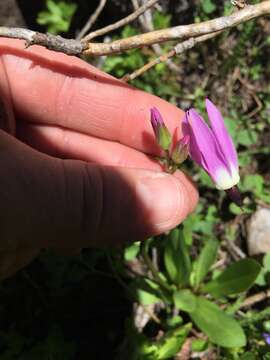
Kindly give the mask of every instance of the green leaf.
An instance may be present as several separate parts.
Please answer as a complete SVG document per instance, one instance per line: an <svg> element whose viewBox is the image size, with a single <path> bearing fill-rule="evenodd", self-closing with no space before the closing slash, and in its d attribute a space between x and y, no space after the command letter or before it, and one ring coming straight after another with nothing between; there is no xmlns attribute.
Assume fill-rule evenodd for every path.
<svg viewBox="0 0 270 360"><path fill-rule="evenodd" d="M210 177L204 170L200 168L198 171L201 184L206 187L214 188L214 186L213 182Z"/></svg>
<svg viewBox="0 0 270 360"><path fill-rule="evenodd" d="M228 117L224 117L224 121L227 129L230 134L232 137L234 141L235 143L236 141L236 139L235 139L237 132L237 126L238 126L236 121L233 120L233 115L232 118Z"/></svg>
<svg viewBox="0 0 270 360"><path fill-rule="evenodd" d="M189 315L199 329L203 331L209 338L212 342L218 345L225 347L240 347L245 346L246 342L246 338L242 328L235 319L228 315L224 312L215 304L203 298L196 298L196 310Z"/></svg>
<svg viewBox="0 0 270 360"><path fill-rule="evenodd" d="M174 303L177 309L187 312L192 312L195 310L196 306L196 298L194 294L189 290L187 289L182 289L184 290L179 290L175 292L174 291L173 297Z"/></svg>
<svg viewBox="0 0 270 360"><path fill-rule="evenodd" d="M221 297L227 295L236 294L247 290L255 281L260 271L261 267L258 262L252 259L246 258L234 263L224 270L220 275L210 282L203 287L203 291L208 292L212 295L216 297Z"/></svg>
<svg viewBox="0 0 270 360"><path fill-rule="evenodd" d="M266 321L264 321L263 324L264 330L269 333L270 331L270 321L268 320Z"/></svg>
<svg viewBox="0 0 270 360"><path fill-rule="evenodd" d="M59 6L52 0L47 0L46 3L46 5L48 9L51 13L56 14L61 16L61 10Z"/></svg>
<svg viewBox="0 0 270 360"><path fill-rule="evenodd" d="M205 245L202 250L199 256L198 261L195 268L195 272L194 277L195 275L194 283L195 287L199 285L205 277L207 274L210 268L215 261L217 253L218 247L218 241L214 240L209 240Z"/></svg>
<svg viewBox="0 0 270 360"><path fill-rule="evenodd" d="M191 267L190 259L185 242L182 231L178 229L171 230L171 232L165 244L164 261L167 273L174 284L179 285L185 285L189 283L189 278Z"/></svg>
<svg viewBox="0 0 270 360"><path fill-rule="evenodd" d="M176 326L179 327L182 323L183 325L183 318L181 316L177 315L176 315L171 318L167 318L166 321L166 325L170 328L175 328Z"/></svg>
<svg viewBox="0 0 270 360"><path fill-rule="evenodd" d="M244 191L251 191L255 193L256 195L260 196L263 192L264 185L264 181L263 177L257 174L251 174L245 176L241 185L241 190Z"/></svg>
<svg viewBox="0 0 270 360"><path fill-rule="evenodd" d="M192 345L191 348L193 352L201 352L206 350L208 346L208 342L206 340L202 339L196 339L192 341Z"/></svg>
<svg viewBox="0 0 270 360"><path fill-rule="evenodd" d="M256 354L254 354L251 352L247 352L243 354L240 358L240 360L254 360L258 359Z"/></svg>
<svg viewBox="0 0 270 360"><path fill-rule="evenodd" d="M202 3L202 7L203 11L207 14L210 14L216 10L216 5L211 1L213 0L204 0Z"/></svg>
<svg viewBox="0 0 270 360"><path fill-rule="evenodd" d="M52 0L47 0L46 3L47 10L39 12L36 20L38 24L47 26L47 31L51 32L56 34L60 32L64 32L68 31L71 21L72 17L75 12L77 8L77 4L70 2L63 2L65 1L56 2Z"/></svg>
<svg viewBox="0 0 270 360"><path fill-rule="evenodd" d="M270 272L270 253L268 253L264 255L263 260L263 268L268 272Z"/></svg>
<svg viewBox="0 0 270 360"><path fill-rule="evenodd" d="M171 17L173 16L166 14L162 13L164 12L155 11L153 16L153 20L154 28L157 29L167 28L170 27Z"/></svg>
<svg viewBox="0 0 270 360"><path fill-rule="evenodd" d="M237 132L237 142L241 145L245 146L249 146L256 143L258 136L256 132L255 131L251 131L246 129L244 129Z"/></svg>
<svg viewBox="0 0 270 360"><path fill-rule="evenodd" d="M127 38L133 36L134 36L139 33L138 32L135 27L128 25L126 25L123 29L121 33L121 38Z"/></svg>
<svg viewBox="0 0 270 360"><path fill-rule="evenodd" d="M124 253L124 260L126 261L130 261L134 259L138 254L140 250L140 242L136 242L131 245L125 248Z"/></svg>
<svg viewBox="0 0 270 360"><path fill-rule="evenodd" d="M259 274L257 278L256 279L256 284L260 286L265 286L267 283L267 275L269 274L270 270L270 253L268 253L264 255L263 260L263 266L262 266Z"/></svg>
<svg viewBox="0 0 270 360"><path fill-rule="evenodd" d="M193 239L192 238L192 220L191 222L185 221L183 224L183 236L185 240L186 245L191 246L192 244Z"/></svg>
<svg viewBox="0 0 270 360"><path fill-rule="evenodd" d="M266 281L265 277L266 273L262 267L261 270L259 274L256 279L255 284L261 286L265 286L267 282Z"/></svg>
<svg viewBox="0 0 270 360"><path fill-rule="evenodd" d="M138 302L144 305L148 305L157 303L161 301L160 296L159 288L158 284L157 284L149 279L137 278L132 282L130 286L130 290L134 295Z"/></svg>
<svg viewBox="0 0 270 360"><path fill-rule="evenodd" d="M182 327L175 330L169 331L166 334L158 343L159 344L158 349L158 355L157 360L169 359L170 358L177 354L181 348L191 327L191 324L188 324L184 327Z"/></svg>
<svg viewBox="0 0 270 360"><path fill-rule="evenodd" d="M229 208L230 212L235 215L238 215L243 213L243 210L238 206L234 203L230 203Z"/></svg>

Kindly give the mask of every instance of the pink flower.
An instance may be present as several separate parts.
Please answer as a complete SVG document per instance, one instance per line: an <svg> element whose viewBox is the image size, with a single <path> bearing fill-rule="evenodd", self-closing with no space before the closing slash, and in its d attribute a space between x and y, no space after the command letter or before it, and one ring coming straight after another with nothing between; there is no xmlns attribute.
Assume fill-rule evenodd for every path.
<svg viewBox="0 0 270 360"><path fill-rule="evenodd" d="M189 153L191 158L209 174L218 189L224 190L228 190L234 187L240 180L239 174L237 153L232 140L225 126L224 121L220 112L214 104L208 99L206 99L206 107L211 127L211 129L201 116L193 109L187 111L183 123L183 131L184 135L189 135L190 139L189 148Z"/></svg>

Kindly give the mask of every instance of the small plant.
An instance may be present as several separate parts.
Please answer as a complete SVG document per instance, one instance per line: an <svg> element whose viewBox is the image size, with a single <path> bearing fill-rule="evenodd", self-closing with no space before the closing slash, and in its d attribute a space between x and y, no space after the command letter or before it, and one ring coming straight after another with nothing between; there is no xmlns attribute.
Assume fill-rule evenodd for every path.
<svg viewBox="0 0 270 360"><path fill-rule="evenodd" d="M158 340L151 341L147 336L138 333L134 327L128 329L133 335L129 334L129 342L132 338L133 345L129 344L133 350L131 359L168 359L178 353L187 337L191 334L192 329L201 332L201 336L194 343L194 348L207 348L214 344L226 349L241 348L246 345L246 336L235 314L244 298L238 296L249 289L254 284L261 268L255 260L246 258L233 263L217 273L212 269L216 261L219 245L218 241L209 238L197 256L191 256L191 246L187 244L188 240L185 236L185 227L173 229L169 235L159 239L149 239L143 243L139 249L138 244L132 245L125 250L124 263L127 253L129 262L135 260L147 266L149 272L139 278L135 278L130 284L128 294L144 307L155 304L161 309L165 308L167 312L160 314L160 319L156 326L161 329L162 337ZM159 256L158 269L154 264L150 254L155 248Z"/></svg>
<svg viewBox="0 0 270 360"><path fill-rule="evenodd" d="M75 3L62 1L47 0L46 5L47 9L39 13L37 19L37 23L47 27L47 31L51 33L56 34L63 32L67 32L70 26L71 20L77 8L77 6Z"/></svg>

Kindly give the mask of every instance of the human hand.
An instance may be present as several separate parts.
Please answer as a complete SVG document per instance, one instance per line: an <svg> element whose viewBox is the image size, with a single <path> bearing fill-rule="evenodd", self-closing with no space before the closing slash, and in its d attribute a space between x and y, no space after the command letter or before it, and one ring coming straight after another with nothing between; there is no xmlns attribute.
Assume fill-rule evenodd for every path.
<svg viewBox="0 0 270 360"><path fill-rule="evenodd" d="M197 200L197 193L189 179L181 171L171 175L163 173L159 165L147 155L160 155L149 120L151 106L157 106L166 119L166 123L172 132L178 127L183 112L172 105L154 96L132 88L76 58L57 53L35 46L25 50L23 41L0 39L0 128L0 176L1 180L0 201L1 234L0 239L0 278L7 277L29 262L43 248L53 248L68 252L83 247L118 246L169 230L182 221L193 209Z"/></svg>

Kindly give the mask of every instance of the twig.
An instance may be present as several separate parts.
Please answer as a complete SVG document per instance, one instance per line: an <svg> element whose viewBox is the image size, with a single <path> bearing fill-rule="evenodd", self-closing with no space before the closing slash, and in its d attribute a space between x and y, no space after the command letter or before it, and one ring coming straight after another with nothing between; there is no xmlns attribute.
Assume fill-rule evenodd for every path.
<svg viewBox="0 0 270 360"><path fill-rule="evenodd" d="M154 29L152 12L149 8L145 13L138 18L139 21L144 32L153 31ZM178 72L180 71L180 67L175 64L174 62L169 59L166 62L169 69L173 71ZM163 53L162 47L158 44L153 44L152 47L157 56L161 56ZM139 6L138 0L132 0L133 6L135 10L137 10ZM141 0L143 4L147 1L145 0Z"/></svg>
<svg viewBox="0 0 270 360"><path fill-rule="evenodd" d="M151 31L153 30L153 28L151 29L149 28L149 24L146 23L146 16L145 16L149 10L149 8L145 13L138 17L138 21L139 21L142 28L144 32ZM138 0L131 0L134 10L135 11L137 11L138 10L140 6ZM143 4L144 6L144 3Z"/></svg>
<svg viewBox="0 0 270 360"><path fill-rule="evenodd" d="M110 43L88 43L88 48L83 52L87 55L93 55L98 56L116 53L120 53L127 50L133 49L173 40L183 40L191 37L195 37L225 30L257 17L270 14L270 0L258 4L246 6L245 8L230 15L199 23L187 25L182 25L170 28L150 32L143 34L137 35L124 39L117 40Z"/></svg>
<svg viewBox="0 0 270 360"><path fill-rule="evenodd" d="M83 41L87 42L98 36L101 36L107 33L115 30L133 21L139 17L141 15L148 9L160 0L149 0L148 2L140 7L134 12L128 16L120 20L113 24L109 25L105 27L92 32L84 38L83 37Z"/></svg>
<svg viewBox="0 0 270 360"><path fill-rule="evenodd" d="M266 290L268 291L258 293L247 298L245 300L240 306L239 309L240 309L253 306L254 305L259 302L266 300L268 298L270 298L270 290Z"/></svg>
<svg viewBox="0 0 270 360"><path fill-rule="evenodd" d="M244 259L246 256L246 254L232 241L226 239L226 246L227 248L234 260Z"/></svg>
<svg viewBox="0 0 270 360"><path fill-rule="evenodd" d="M64 53L68 55L81 55L88 46L80 41L72 39L67 39L60 36L59 35L45 34L26 29L20 28L0 27L0 37L5 37L10 38L21 39L26 41L26 47L33 45L40 45L52 50Z"/></svg>
<svg viewBox="0 0 270 360"><path fill-rule="evenodd" d="M100 15L106 4L107 0L100 0L100 2L94 13L92 14L91 15L85 25L81 30L76 38L78 40L82 39L84 35L88 32L97 20Z"/></svg>
<svg viewBox="0 0 270 360"><path fill-rule="evenodd" d="M142 256L146 265L147 265L148 269L150 270L154 280L165 290L170 292L171 290L170 286L161 278L158 271L153 264L152 261L149 256L147 251L148 249L147 243L145 240L142 244Z"/></svg>
<svg viewBox="0 0 270 360"><path fill-rule="evenodd" d="M247 117L250 118L254 117L258 112L260 112L263 106L261 101L258 96L257 96L255 92L252 92L251 94L255 101L257 106L256 108L247 114Z"/></svg>
<svg viewBox="0 0 270 360"><path fill-rule="evenodd" d="M120 53L128 50L165 42L173 40L183 40L191 38L196 38L203 35L211 34L228 29L255 18L270 14L270 0L267 0L255 5L249 5L242 9L230 15L199 23L178 26L146 33L119 40L113 41L109 43L91 43L84 40L80 41L72 39L66 39L60 36L56 36L51 34L44 34L25 29L19 28L0 27L0 37L6 37L26 40L26 46L35 45L40 45L56 51L62 52L69 55L81 55L97 56L108 55L116 53ZM140 15L135 12L127 18L120 21L117 26L121 26L122 22L131 21ZM159 0L150 0L145 6L140 8L146 11L148 6L152 6ZM100 30L105 31L113 30L117 23ZM97 32L89 33L89 36L95 34L95 37Z"/></svg>
<svg viewBox="0 0 270 360"><path fill-rule="evenodd" d="M166 62L169 59L176 55L179 55L185 51L192 48L198 43L205 41L216 36L220 34L222 32L218 32L205 35L195 38L194 37L187 40L183 42L178 44L174 47L168 52L160 56L146 64L132 73L131 74L127 74L121 79L126 82L133 80L147 71L151 68L162 62Z"/></svg>

